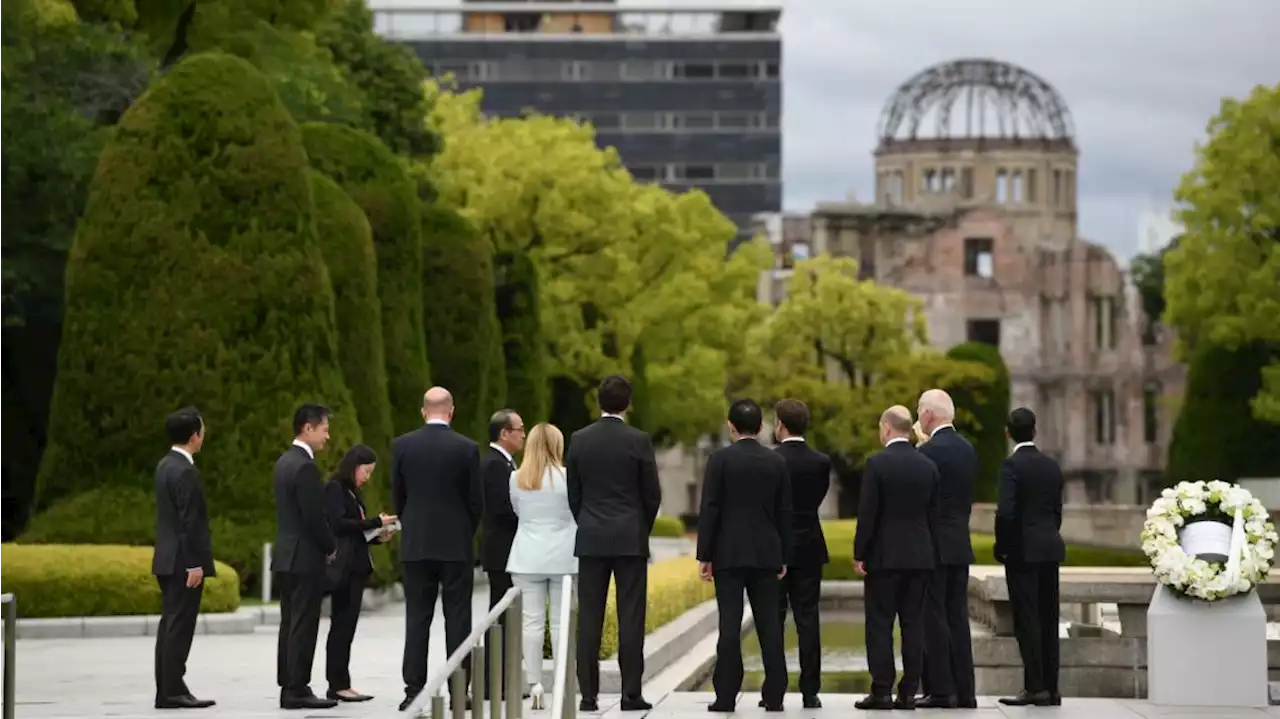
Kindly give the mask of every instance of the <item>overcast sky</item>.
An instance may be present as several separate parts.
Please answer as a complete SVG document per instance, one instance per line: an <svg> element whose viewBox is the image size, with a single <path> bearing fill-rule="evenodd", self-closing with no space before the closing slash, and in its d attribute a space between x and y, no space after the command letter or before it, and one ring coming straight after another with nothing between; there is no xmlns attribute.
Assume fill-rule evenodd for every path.
<svg viewBox="0 0 1280 719"><path fill-rule="evenodd" d="M809 210L817 200L839 200L852 190L860 200L871 200L877 120L882 106L902 82L931 65L965 57L987 57L1016 64L1042 77L1059 90L1072 112L1079 151L1079 224L1082 235L1108 245L1123 259L1136 251L1138 217L1143 211L1172 205L1172 189L1191 164L1195 147L1224 95L1243 96L1255 85L1280 83L1280 2L1274 0L927 0L785 0L784 5L784 200L787 210Z"/></svg>

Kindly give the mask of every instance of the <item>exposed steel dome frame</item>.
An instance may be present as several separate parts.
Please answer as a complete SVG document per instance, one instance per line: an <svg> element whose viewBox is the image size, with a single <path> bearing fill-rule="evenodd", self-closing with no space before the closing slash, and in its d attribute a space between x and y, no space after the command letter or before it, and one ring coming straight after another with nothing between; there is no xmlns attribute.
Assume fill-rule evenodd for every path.
<svg viewBox="0 0 1280 719"><path fill-rule="evenodd" d="M1064 142L1073 146L1074 130L1072 117L1065 101L1055 88L1037 75L1015 65L988 59L961 59L930 67L914 76L899 87L884 106L879 121L878 134L882 147L898 142L922 139L953 139L982 138ZM921 126L931 114L934 122L934 134L921 137ZM952 134L952 117L962 112L963 134Z"/></svg>

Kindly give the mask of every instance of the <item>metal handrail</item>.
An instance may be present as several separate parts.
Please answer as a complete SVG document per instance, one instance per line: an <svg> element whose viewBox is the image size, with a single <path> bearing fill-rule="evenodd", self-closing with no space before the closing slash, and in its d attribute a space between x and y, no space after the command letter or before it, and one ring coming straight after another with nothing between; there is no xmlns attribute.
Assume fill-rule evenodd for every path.
<svg viewBox="0 0 1280 719"><path fill-rule="evenodd" d="M442 692L448 683L451 693L453 716L457 718L465 715L465 674L461 667L468 657L472 657L473 687L480 688L479 693L473 688L472 715L473 719L484 719L483 690L485 676L489 674L481 641L484 637L491 653L501 661L503 644L506 648L507 672L505 687L490 685L490 701L493 711L492 719L498 719L497 710L502 696L506 697L506 719L520 719L523 694L522 687L521 625L520 616L522 611L521 592L517 587L508 590L483 619L448 658L444 667L429 676L426 686L405 709L395 716L419 715L428 701L431 705L431 719L443 719L444 705ZM501 637L496 626L500 617L508 613L512 615L505 623L505 638Z"/></svg>
<svg viewBox="0 0 1280 719"><path fill-rule="evenodd" d="M10 593L0 594L0 602L3 606L3 629L4 633L3 646L4 671L3 676L3 719L13 719L15 715L16 659L17 612L16 607L16 597Z"/></svg>
<svg viewBox="0 0 1280 719"><path fill-rule="evenodd" d="M560 632L554 654L555 667L552 690L552 719L576 719L576 705L573 699L577 693L576 664L574 657L576 650L576 623L573 611L574 599L573 575L564 575L562 579L561 605L557 609L560 621Z"/></svg>

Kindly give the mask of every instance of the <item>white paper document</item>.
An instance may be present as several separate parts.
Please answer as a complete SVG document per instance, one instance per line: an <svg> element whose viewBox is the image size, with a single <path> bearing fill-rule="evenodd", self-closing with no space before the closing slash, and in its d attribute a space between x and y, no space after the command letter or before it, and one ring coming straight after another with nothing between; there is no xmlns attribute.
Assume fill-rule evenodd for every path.
<svg viewBox="0 0 1280 719"><path fill-rule="evenodd" d="M371 529L364 532L364 535L366 542L372 541L376 537L385 530L392 533L401 530L401 525L398 519L388 526Z"/></svg>

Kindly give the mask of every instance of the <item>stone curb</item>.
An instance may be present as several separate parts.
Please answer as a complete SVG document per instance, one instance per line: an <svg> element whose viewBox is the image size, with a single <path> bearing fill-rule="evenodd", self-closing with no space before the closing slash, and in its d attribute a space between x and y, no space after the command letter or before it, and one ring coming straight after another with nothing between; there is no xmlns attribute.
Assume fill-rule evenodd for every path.
<svg viewBox="0 0 1280 719"><path fill-rule="evenodd" d="M715 600L708 600L685 612L672 621L645 636L644 667L643 682L648 682L687 654L701 641L718 630L718 614ZM616 656L600 661L600 693L605 694L615 694L621 692L621 676Z"/></svg>

